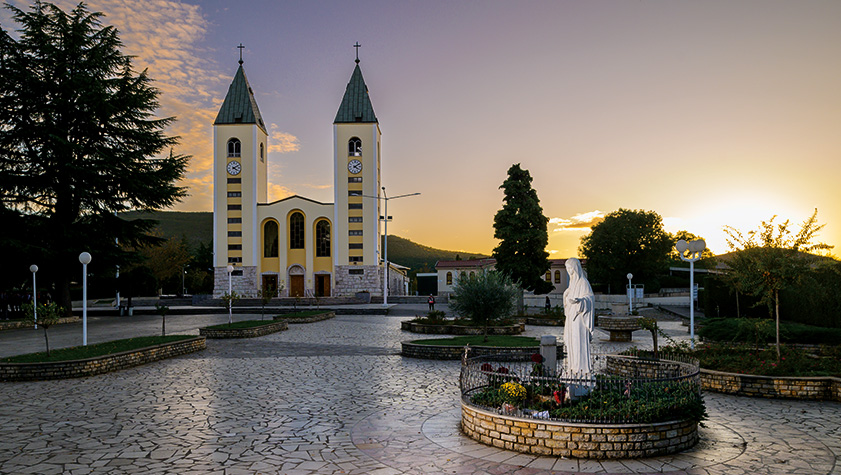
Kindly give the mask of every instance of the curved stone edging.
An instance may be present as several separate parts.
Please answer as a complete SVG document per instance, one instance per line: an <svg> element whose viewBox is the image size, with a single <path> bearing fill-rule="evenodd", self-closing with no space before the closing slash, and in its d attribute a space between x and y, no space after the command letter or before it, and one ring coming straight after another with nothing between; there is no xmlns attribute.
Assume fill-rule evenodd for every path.
<svg viewBox="0 0 841 475"><path fill-rule="evenodd" d="M85 359L55 362L31 363L0 363L0 381L31 381L65 379L89 376L111 372L136 366L201 350L206 349L206 340L204 336L192 338L104 356Z"/></svg>
<svg viewBox="0 0 841 475"><path fill-rule="evenodd" d="M244 338L250 338L262 336L273 333L289 329L286 321L280 321L270 321L267 324L248 328L212 329L209 327L199 328L200 334L208 338L215 339Z"/></svg>
<svg viewBox="0 0 841 475"><path fill-rule="evenodd" d="M401 330L415 333L428 334L461 335L481 335L484 331L483 327L478 327L459 325L437 325L421 324L408 321L401 321ZM488 335L518 335L525 331L525 323L517 323L512 325L488 327Z"/></svg>
<svg viewBox="0 0 841 475"><path fill-rule="evenodd" d="M550 326L559 327L565 325L565 320L561 319L539 318L531 317L525 317L525 324L529 325L538 326Z"/></svg>
<svg viewBox="0 0 841 475"><path fill-rule="evenodd" d="M700 376L702 388L709 391L753 397L802 399L811 400L833 400L841 402L841 378L833 377L795 377L765 376L722 372L702 368Z"/></svg>
<svg viewBox="0 0 841 475"><path fill-rule="evenodd" d="M28 320L14 320L10 321L0 321L0 330L5 330L25 328L34 328L34 321ZM56 324L60 324L75 323L81 321L81 317L63 317L59 318Z"/></svg>
<svg viewBox="0 0 841 475"><path fill-rule="evenodd" d="M422 359L445 360L456 360L461 359L464 352L464 346L426 345L405 341L401 343L402 348L401 355L406 357ZM522 353L527 352L540 353L540 346L524 347L504 347L482 346L470 346L471 351L470 356L479 356L506 353ZM563 344L557 344L557 356L559 360L563 357Z"/></svg>
<svg viewBox="0 0 841 475"><path fill-rule="evenodd" d="M282 314L272 318L276 321L284 321L288 323L300 324L305 323L312 323L329 319L335 317L336 313L333 311L329 311L306 317L287 317Z"/></svg>
<svg viewBox="0 0 841 475"><path fill-rule="evenodd" d="M675 421L646 424L594 424L568 423L557 421L528 419L498 414L471 406L462 401L462 432L470 438L487 445L530 454L592 459L613 459L651 457L676 453L694 446L698 441L697 423L692 421Z"/></svg>

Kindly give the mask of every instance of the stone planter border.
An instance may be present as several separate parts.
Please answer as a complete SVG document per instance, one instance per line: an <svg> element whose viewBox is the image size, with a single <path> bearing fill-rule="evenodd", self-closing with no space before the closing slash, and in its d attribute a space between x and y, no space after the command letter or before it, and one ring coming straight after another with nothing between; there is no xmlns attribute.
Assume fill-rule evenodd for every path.
<svg viewBox="0 0 841 475"><path fill-rule="evenodd" d="M24 328L34 328L34 321L30 320L13 320L9 321L0 321L0 330L6 330ZM76 317L61 317L55 324L63 324L80 322L82 318Z"/></svg>
<svg viewBox="0 0 841 475"><path fill-rule="evenodd" d="M414 343L410 341L401 342L402 348L401 355L406 357L422 359L445 360L456 360L461 359L464 354L464 346L429 345ZM482 346L470 346L470 357L477 356L510 353L521 353L525 352L540 353L540 346L526 347L504 347ZM561 359L563 355L563 345L557 345L557 358Z"/></svg>
<svg viewBox="0 0 841 475"><path fill-rule="evenodd" d="M456 325L437 325L421 324L408 321L401 321L401 329L409 332L425 334L458 335L479 335L483 334L483 328L470 326ZM516 323L516 324L504 326L494 326L488 328L488 334L493 335L518 335L525 331L525 323Z"/></svg>
<svg viewBox="0 0 841 475"><path fill-rule="evenodd" d="M173 357L206 349L206 337L196 337L188 339L88 359L56 362L30 363L0 363L0 381L30 381L64 379L89 376L106 373L141 365L155 361Z"/></svg>
<svg viewBox="0 0 841 475"><path fill-rule="evenodd" d="M199 328L200 334L208 338L213 339L246 338L250 338L262 336L273 333L289 329L286 321L276 321L268 320L267 324L248 328L212 329L209 327Z"/></svg>
<svg viewBox="0 0 841 475"><path fill-rule="evenodd" d="M538 326L550 326L559 327L565 325L565 320L561 319L539 318L533 317L525 317L525 324L529 325Z"/></svg>
<svg viewBox="0 0 841 475"><path fill-rule="evenodd" d="M841 378L833 377L796 377L764 376L723 372L705 369L701 369L701 382L703 390L753 397L801 399L812 400L833 400L841 402Z"/></svg>
<svg viewBox="0 0 841 475"><path fill-rule="evenodd" d="M288 323L299 324L312 323L325 320L327 319L334 318L336 314L334 311L329 311L306 317L287 317L282 314L274 317L274 321L284 321Z"/></svg>
<svg viewBox="0 0 841 475"><path fill-rule="evenodd" d="M499 448L531 454L589 459L614 459L652 457L676 453L694 446L698 440L697 423L692 421L675 421L646 424L588 424L529 419L499 414L474 407L462 401L462 416L461 427L464 434L481 443Z"/></svg>

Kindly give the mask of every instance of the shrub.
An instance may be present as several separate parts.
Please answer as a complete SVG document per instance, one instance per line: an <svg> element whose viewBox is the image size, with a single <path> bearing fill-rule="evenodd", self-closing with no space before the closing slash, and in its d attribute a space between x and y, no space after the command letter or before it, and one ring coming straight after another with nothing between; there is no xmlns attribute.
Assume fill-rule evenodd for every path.
<svg viewBox="0 0 841 475"><path fill-rule="evenodd" d="M483 327L485 336L487 336L487 327L493 322L509 316L513 308L513 303L519 292L509 277L496 271L490 271L478 274L475 278L462 278L457 281L450 299L450 308L462 317L466 317Z"/></svg>

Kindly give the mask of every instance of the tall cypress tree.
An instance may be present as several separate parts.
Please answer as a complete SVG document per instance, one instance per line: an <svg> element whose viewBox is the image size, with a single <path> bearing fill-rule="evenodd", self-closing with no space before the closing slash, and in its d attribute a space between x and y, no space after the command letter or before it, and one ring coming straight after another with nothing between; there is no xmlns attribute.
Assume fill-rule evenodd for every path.
<svg viewBox="0 0 841 475"><path fill-rule="evenodd" d="M17 228L0 230L0 242L26 251L26 265L37 260L44 272L38 275L54 281L60 306L70 309L69 283L81 270L77 255L84 250L94 254L91 271L107 262L116 264L126 257L114 241L129 245L141 242L153 223L147 220L124 221L115 214L129 209L152 210L169 207L187 192L175 184L183 175L189 157L171 153L177 140L163 132L174 118L154 118L159 93L145 72L133 72L130 58L120 52L122 45L115 28L100 24L101 13L90 13L82 3L67 14L55 5L37 2L26 12L7 4L20 28L16 38L0 27L0 214L5 222L17 222Z"/></svg>
<svg viewBox="0 0 841 475"><path fill-rule="evenodd" d="M502 241L493 251L493 257L497 260L496 269L509 276L524 289L539 294L549 293L554 286L542 278L549 268L548 253L545 249L548 244L548 219L544 215L536 192L531 186L532 178L527 170L522 169L518 163L509 168L508 177L500 187L504 191L503 206L494 217L494 237Z"/></svg>

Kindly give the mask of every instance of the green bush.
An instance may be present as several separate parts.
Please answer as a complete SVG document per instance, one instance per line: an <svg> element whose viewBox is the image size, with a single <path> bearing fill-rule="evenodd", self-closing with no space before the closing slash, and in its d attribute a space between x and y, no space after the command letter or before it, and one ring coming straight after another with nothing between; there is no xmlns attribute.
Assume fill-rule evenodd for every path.
<svg viewBox="0 0 841 475"><path fill-rule="evenodd" d="M756 344L758 339L761 345L770 340L773 335L774 321L769 319L721 318L705 319L703 327L698 330L698 336L704 339L721 342L739 342ZM841 343L841 328L831 328L819 327L783 321L780 325L781 341L787 343L817 344L834 345ZM758 338L754 329L758 323L767 321L768 328L761 331Z"/></svg>
<svg viewBox="0 0 841 475"><path fill-rule="evenodd" d="M838 346L833 350L829 350L827 356L818 357L800 349L782 346L780 362L776 362L776 350L768 346L760 350L747 345L734 346L718 344L704 344L698 346L692 354L699 359L702 368L719 371L766 376L841 376L841 351Z"/></svg>

